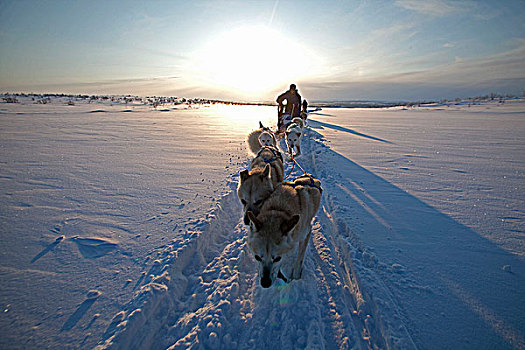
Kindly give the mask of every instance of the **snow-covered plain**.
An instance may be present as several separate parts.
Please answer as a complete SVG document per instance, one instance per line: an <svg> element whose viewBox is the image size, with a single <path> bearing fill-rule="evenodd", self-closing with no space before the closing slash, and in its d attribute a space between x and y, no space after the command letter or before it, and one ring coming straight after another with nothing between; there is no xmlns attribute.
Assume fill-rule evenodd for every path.
<svg viewBox="0 0 525 350"><path fill-rule="evenodd" d="M275 109L270 107L209 105L165 105L155 109L145 105L105 101L67 103L67 98L53 98L50 104L37 105L29 98L19 98L19 104L0 104L0 233L3 245L0 251L0 348L223 349L330 349L349 348L500 349L525 348L525 247L524 242L525 100L514 100L404 108L372 109L325 108L311 113L299 163L323 182L323 197L306 258L304 279L262 290L256 277L255 262L245 245L246 230L235 193L239 171L248 166L250 159L243 139L261 122L274 125ZM302 174L296 166L291 176Z"/></svg>

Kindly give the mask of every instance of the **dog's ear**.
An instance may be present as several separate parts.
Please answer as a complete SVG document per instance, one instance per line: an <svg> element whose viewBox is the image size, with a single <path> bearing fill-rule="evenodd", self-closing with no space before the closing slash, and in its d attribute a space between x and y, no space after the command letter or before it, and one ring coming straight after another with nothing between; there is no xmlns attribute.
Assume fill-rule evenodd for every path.
<svg viewBox="0 0 525 350"><path fill-rule="evenodd" d="M259 121L259 125L262 130L264 127L261 121Z"/></svg>
<svg viewBox="0 0 525 350"><path fill-rule="evenodd" d="M248 217L251 222L255 227L258 232L261 229L262 225L262 223L257 219L255 215L252 211L248 211L247 214Z"/></svg>
<svg viewBox="0 0 525 350"><path fill-rule="evenodd" d="M281 229L282 234L285 236L287 236L290 231L295 227L298 222L300 218L300 215L297 214L293 216L288 220L283 222L280 227Z"/></svg>
<svg viewBox="0 0 525 350"><path fill-rule="evenodd" d="M300 131L298 134L297 132L297 134L298 139L301 135Z"/></svg>
<svg viewBox="0 0 525 350"><path fill-rule="evenodd" d="M270 164L266 164L266 165L263 171L263 177L270 177Z"/></svg>
<svg viewBox="0 0 525 350"><path fill-rule="evenodd" d="M249 171L247 169L240 171L240 176L241 182L245 181L249 176Z"/></svg>

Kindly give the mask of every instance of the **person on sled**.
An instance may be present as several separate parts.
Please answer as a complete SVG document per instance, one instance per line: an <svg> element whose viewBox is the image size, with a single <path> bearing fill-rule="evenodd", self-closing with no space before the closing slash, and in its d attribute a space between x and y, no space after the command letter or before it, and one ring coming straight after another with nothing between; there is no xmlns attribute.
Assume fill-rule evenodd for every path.
<svg viewBox="0 0 525 350"><path fill-rule="evenodd" d="M277 97L278 109L278 133L283 133L288 125L294 117L301 117L301 97L298 92L297 88L295 84L291 84L289 90L283 93ZM286 104L282 103L286 100Z"/></svg>

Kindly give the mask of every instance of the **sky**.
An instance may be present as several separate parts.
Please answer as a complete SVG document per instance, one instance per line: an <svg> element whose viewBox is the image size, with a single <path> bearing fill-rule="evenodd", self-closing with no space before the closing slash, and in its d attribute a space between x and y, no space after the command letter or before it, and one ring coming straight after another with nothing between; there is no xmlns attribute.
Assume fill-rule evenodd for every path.
<svg viewBox="0 0 525 350"><path fill-rule="evenodd" d="M291 83L297 84L301 95L308 100L433 100L484 95L492 92L522 95L525 90L525 0L485 1L420 0L274 1L176 1L92 1L0 0L0 92L40 92L195 97L249 101L271 101Z"/></svg>

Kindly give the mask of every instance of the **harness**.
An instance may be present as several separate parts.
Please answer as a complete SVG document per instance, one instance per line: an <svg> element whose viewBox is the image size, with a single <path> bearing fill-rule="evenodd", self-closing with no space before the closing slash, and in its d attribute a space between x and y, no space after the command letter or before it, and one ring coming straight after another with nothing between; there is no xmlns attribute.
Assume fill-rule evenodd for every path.
<svg viewBox="0 0 525 350"><path fill-rule="evenodd" d="M277 277L284 281L286 283L288 283L288 279L282 274L281 270L279 270L278 273Z"/></svg>
<svg viewBox="0 0 525 350"><path fill-rule="evenodd" d="M267 149L271 151L273 155L273 157L268 160L267 160L263 158L263 161L268 164L269 164L279 159L284 163L282 155L275 147L265 146L258 151L256 158L257 157L259 157L264 150Z"/></svg>
<svg viewBox="0 0 525 350"><path fill-rule="evenodd" d="M285 182L283 183L294 188L298 186L307 186L312 187L318 189L321 194L323 190L320 185L318 185L315 183L313 175L304 173L306 174L300 176L295 179L294 178L294 182ZM301 178L306 178L304 177L308 177L310 181L309 183L296 183L295 181Z"/></svg>
<svg viewBox="0 0 525 350"><path fill-rule="evenodd" d="M289 172L285 177L284 179L288 178L291 174L295 166L295 164L303 171L303 175L301 176L310 176L299 164L292 155L291 158L291 159L293 162L292 167Z"/></svg>

